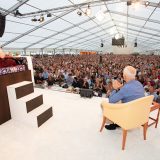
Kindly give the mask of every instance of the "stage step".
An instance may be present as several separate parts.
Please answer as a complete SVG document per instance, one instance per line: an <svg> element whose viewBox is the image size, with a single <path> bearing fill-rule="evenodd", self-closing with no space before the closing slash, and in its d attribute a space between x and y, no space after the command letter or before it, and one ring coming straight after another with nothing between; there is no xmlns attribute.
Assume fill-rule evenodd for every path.
<svg viewBox="0 0 160 160"><path fill-rule="evenodd" d="M32 93L26 96L19 99L18 98L18 102L19 100L25 102L25 103L43 94L39 93L34 93L36 92Z"/></svg>
<svg viewBox="0 0 160 160"><path fill-rule="evenodd" d="M33 83L28 83L30 84L24 84L26 85L15 88L16 95L17 99L18 99L25 96L34 92L34 90Z"/></svg>
<svg viewBox="0 0 160 160"><path fill-rule="evenodd" d="M39 94L34 93L30 94L24 97L19 99L19 100L24 102L26 105L26 107L27 113L33 110L43 104L43 98L42 94Z"/></svg>
<svg viewBox="0 0 160 160"><path fill-rule="evenodd" d="M35 97L35 98L31 100L26 102L26 105L27 113L33 110L43 104L43 96L41 95L37 97Z"/></svg>
<svg viewBox="0 0 160 160"><path fill-rule="evenodd" d="M21 98L25 96L34 92L34 90L33 83L30 81L25 81L21 82L8 86L13 89L15 93L14 97L17 99Z"/></svg>
<svg viewBox="0 0 160 160"><path fill-rule="evenodd" d="M10 85L9 86L13 88L17 88L25 85L33 83L30 81L24 81Z"/></svg>
<svg viewBox="0 0 160 160"><path fill-rule="evenodd" d="M12 119L13 119L26 123L28 123L34 126L38 127L42 125L44 123L51 117L53 116L52 106L47 106L44 104L43 103L43 95L39 93L34 93L32 89L33 89L33 84L34 83L25 81L23 82L22 82L8 86L7 87L8 96L9 100L11 115ZM20 92L26 92L24 93L20 94L22 93Z"/></svg>
<svg viewBox="0 0 160 160"><path fill-rule="evenodd" d="M37 117L38 127L39 127L44 123L50 118L53 116L53 111L51 106L50 108L49 108L44 112L38 116Z"/></svg>
<svg viewBox="0 0 160 160"><path fill-rule="evenodd" d="M44 105L44 104L40 106L32 111L28 113L28 120L33 123L33 126L37 126L39 127L44 123L50 118L54 115L53 114L52 107L50 106Z"/></svg>

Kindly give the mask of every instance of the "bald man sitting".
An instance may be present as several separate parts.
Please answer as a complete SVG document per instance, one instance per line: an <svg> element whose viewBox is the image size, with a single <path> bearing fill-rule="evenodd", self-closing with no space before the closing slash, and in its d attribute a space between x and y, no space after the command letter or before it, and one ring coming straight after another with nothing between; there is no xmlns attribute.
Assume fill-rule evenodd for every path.
<svg viewBox="0 0 160 160"><path fill-rule="evenodd" d="M140 98L145 96L144 93L145 93L143 85L142 85L139 81L135 80L136 73L136 69L135 68L131 66L128 66L124 68L123 73L123 78L126 83L123 86L118 80L114 80L112 85L114 89L109 97L109 103L116 103L120 101L123 103L124 103ZM109 124L111 125L106 125L105 128L109 130L113 130L117 128L115 127L119 127L115 124Z"/></svg>

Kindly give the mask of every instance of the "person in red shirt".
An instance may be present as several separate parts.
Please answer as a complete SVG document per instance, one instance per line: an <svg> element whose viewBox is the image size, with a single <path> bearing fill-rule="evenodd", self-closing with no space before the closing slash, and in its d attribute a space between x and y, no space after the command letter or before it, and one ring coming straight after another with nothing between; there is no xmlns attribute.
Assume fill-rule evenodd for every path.
<svg viewBox="0 0 160 160"><path fill-rule="evenodd" d="M12 60L12 57L6 57L5 53L3 52L1 48L0 49L0 68L10 67L18 65L17 64L16 62L13 58Z"/></svg>

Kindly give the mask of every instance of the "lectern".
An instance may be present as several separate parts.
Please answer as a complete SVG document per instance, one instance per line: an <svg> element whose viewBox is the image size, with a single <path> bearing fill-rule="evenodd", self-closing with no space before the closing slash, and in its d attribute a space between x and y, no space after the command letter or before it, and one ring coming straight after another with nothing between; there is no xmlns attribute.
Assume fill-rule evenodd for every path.
<svg viewBox="0 0 160 160"><path fill-rule="evenodd" d="M0 124L2 124L11 119L11 116L9 104L7 90L7 86L10 85L23 81L32 81L31 75L31 71L29 69L28 71L27 63L26 59L21 57L19 58L8 57L6 58L0 58Z"/></svg>

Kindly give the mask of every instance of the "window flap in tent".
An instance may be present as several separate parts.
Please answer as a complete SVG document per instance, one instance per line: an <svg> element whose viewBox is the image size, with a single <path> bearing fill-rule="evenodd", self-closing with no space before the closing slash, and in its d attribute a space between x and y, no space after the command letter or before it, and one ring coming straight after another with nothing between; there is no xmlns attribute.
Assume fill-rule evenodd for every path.
<svg viewBox="0 0 160 160"><path fill-rule="evenodd" d="M158 7L153 14L152 13L151 19L158 20L156 19L160 20L160 9Z"/></svg>
<svg viewBox="0 0 160 160"><path fill-rule="evenodd" d="M84 31L84 30L78 27L74 27L74 28L68 30L63 33L65 33L73 35L74 34L79 33Z"/></svg>
<svg viewBox="0 0 160 160"><path fill-rule="evenodd" d="M52 34L57 33L58 32L53 31L40 28L40 29L37 30L30 33L29 35L33 35L42 37L46 37Z"/></svg>
<svg viewBox="0 0 160 160"><path fill-rule="evenodd" d="M69 23L64 21L65 20L58 19L57 20L47 25L44 26L49 29L54 29L56 31L60 31L68 27L71 27L73 25Z"/></svg>
<svg viewBox="0 0 160 160"><path fill-rule="evenodd" d="M62 7L63 6L71 5L71 3L69 1L65 0L44 0L46 1L42 0L29 0L28 4L35 6L38 8L42 9L42 10L50 8Z"/></svg>
<svg viewBox="0 0 160 160"><path fill-rule="evenodd" d="M2 38L0 38L1 43L2 41L5 42L9 41L9 40L18 36L20 34L10 33L5 33Z"/></svg>
<svg viewBox="0 0 160 160"><path fill-rule="evenodd" d="M30 36L27 35L13 42L23 42L30 43L30 44L34 43L34 42L39 40L42 39L42 38Z"/></svg>
<svg viewBox="0 0 160 160"><path fill-rule="evenodd" d="M123 3L118 3L108 4L107 6L109 10L111 10L125 13L127 12L127 9L126 2L121 2ZM107 3L106 2L106 4L107 4Z"/></svg>
<svg viewBox="0 0 160 160"><path fill-rule="evenodd" d="M147 22L145 26L147 27L151 27L156 29L160 29L160 24L151 22Z"/></svg>
<svg viewBox="0 0 160 160"><path fill-rule="evenodd" d="M79 26L85 29L91 28L92 27L96 27L97 25L92 21L90 21L86 23Z"/></svg>
<svg viewBox="0 0 160 160"><path fill-rule="evenodd" d="M21 33L23 34L25 32L29 30L35 28L33 26L29 26L24 24L14 23L16 22L7 21L6 23L5 32Z"/></svg>
<svg viewBox="0 0 160 160"><path fill-rule="evenodd" d="M6 9L7 10L17 3L17 0L0 0L0 7Z"/></svg>

